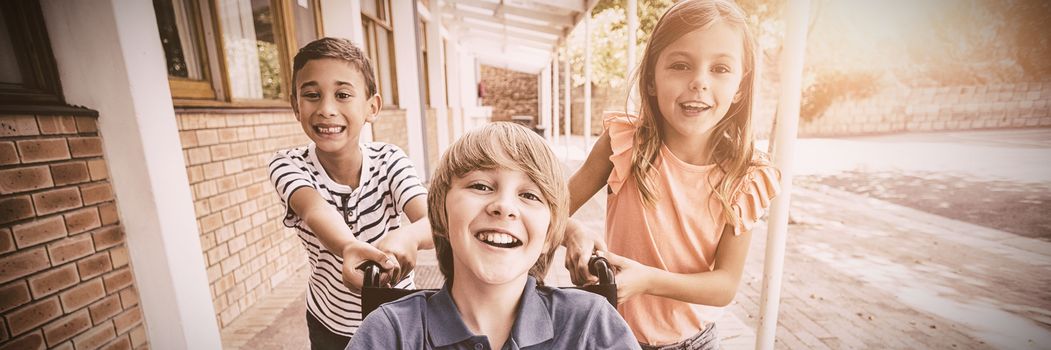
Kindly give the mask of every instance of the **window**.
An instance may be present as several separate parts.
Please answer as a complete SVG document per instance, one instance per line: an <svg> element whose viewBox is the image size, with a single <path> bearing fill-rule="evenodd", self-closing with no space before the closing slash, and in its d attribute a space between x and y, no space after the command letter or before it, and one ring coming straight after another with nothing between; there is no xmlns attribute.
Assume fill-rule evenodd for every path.
<svg viewBox="0 0 1051 350"><path fill-rule="evenodd" d="M294 18L296 44L294 48L296 51L311 42L320 38L318 33L322 32L318 0L296 0L292 7L292 11Z"/></svg>
<svg viewBox="0 0 1051 350"><path fill-rule="evenodd" d="M386 107L392 107L398 104L396 77L394 66L393 33L390 17L390 0L365 0L361 2L363 31L366 51L375 70L378 90Z"/></svg>
<svg viewBox="0 0 1051 350"><path fill-rule="evenodd" d="M0 6L0 105L5 109L14 109L14 105L28 106L51 105L64 105L56 64L50 46L40 7L38 1L1 1Z"/></svg>
<svg viewBox="0 0 1051 350"><path fill-rule="evenodd" d="M193 18L210 17L210 13L197 4L197 0L154 0L154 7L162 46L164 50L169 77L169 83L173 97L196 99L214 99L219 95L218 86L212 79L208 65L207 47L202 22Z"/></svg>
<svg viewBox="0 0 1051 350"><path fill-rule="evenodd" d="M229 75L230 96L234 99L286 99L285 87L282 65L282 57L287 55L281 47L280 26L277 10L269 0L219 0L220 5L219 9L227 71Z"/></svg>
<svg viewBox="0 0 1051 350"><path fill-rule="evenodd" d="M318 0L153 0L162 45L164 49L172 94L179 104L193 105L194 100L222 101L235 104L283 105L288 99L291 75L291 58L301 46L321 36Z"/></svg>

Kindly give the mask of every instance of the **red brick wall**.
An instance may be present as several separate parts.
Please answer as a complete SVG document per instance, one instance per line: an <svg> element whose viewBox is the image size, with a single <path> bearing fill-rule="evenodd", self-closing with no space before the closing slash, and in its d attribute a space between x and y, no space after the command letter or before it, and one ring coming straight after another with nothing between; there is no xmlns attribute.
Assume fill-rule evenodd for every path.
<svg viewBox="0 0 1051 350"><path fill-rule="evenodd" d="M591 107L591 133L595 136L599 135L603 132L602 118L605 112L610 111L624 111L626 107L625 88L615 89L604 86L593 86L592 90ZM573 88L571 98L571 111L573 118L571 122L572 135L583 135L584 121L584 88L582 84Z"/></svg>
<svg viewBox="0 0 1051 350"><path fill-rule="evenodd" d="M410 151L408 145L407 119L406 110L394 109L383 109L379 114L376 120L373 124L373 139L376 141L384 142L396 145L408 154Z"/></svg>
<svg viewBox="0 0 1051 350"><path fill-rule="evenodd" d="M438 127L437 110L433 108L428 108L426 111L426 117L425 121L426 129L424 135L426 142L427 159L428 163L433 165L437 163L439 155L438 152Z"/></svg>
<svg viewBox="0 0 1051 350"><path fill-rule="evenodd" d="M246 114L181 112L176 115L197 218L210 288L220 327L224 328L296 270L307 263L305 252L294 231L283 227L281 222L284 210L269 180L267 166L275 150L304 145L309 142L291 112Z"/></svg>
<svg viewBox="0 0 1051 350"><path fill-rule="evenodd" d="M124 230L120 223L97 128L96 117L0 115L0 316L0 349L74 348L79 349L106 347L116 349L149 348L125 239Z"/></svg>
<svg viewBox="0 0 1051 350"><path fill-rule="evenodd" d="M499 121L510 120L512 116L520 115L533 116L534 122L530 126L535 125L535 120L539 116L538 111L539 106L538 93L538 75L518 72L496 67L481 65L480 77L485 93L480 102L482 106L493 106L492 121Z"/></svg>

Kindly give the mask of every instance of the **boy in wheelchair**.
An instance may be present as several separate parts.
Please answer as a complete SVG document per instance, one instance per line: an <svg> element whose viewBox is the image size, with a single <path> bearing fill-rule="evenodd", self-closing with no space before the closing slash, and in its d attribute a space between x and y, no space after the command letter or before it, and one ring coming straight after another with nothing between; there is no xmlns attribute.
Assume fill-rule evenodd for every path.
<svg viewBox="0 0 1051 350"><path fill-rule="evenodd" d="M560 164L541 138L524 127L508 123L492 123L466 134L453 144L443 156L433 178L428 196L429 213L440 270L446 278L445 286L436 293L419 292L380 307L365 318L349 344L349 349L639 349L638 343L617 311L601 296L580 290L546 287L542 282L555 250L560 244L567 219L568 189Z"/></svg>

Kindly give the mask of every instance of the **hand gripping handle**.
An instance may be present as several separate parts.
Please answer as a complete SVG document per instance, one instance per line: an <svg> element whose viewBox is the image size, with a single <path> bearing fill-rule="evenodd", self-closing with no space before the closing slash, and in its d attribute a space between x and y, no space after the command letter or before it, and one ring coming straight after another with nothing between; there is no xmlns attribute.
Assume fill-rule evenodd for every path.
<svg viewBox="0 0 1051 350"><path fill-rule="evenodd" d="M604 257L593 255L590 259L588 265L589 273L598 277L600 284L607 285L615 284L615 278L610 264Z"/></svg>
<svg viewBox="0 0 1051 350"><path fill-rule="evenodd" d="M356 268L364 272L364 276L363 287L380 287L380 279L381 269L379 264L375 262L366 260Z"/></svg>

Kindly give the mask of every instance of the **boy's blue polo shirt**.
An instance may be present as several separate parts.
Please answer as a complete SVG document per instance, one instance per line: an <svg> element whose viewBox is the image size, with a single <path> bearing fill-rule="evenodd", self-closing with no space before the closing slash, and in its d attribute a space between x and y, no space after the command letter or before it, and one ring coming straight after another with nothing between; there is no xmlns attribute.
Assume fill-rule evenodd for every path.
<svg viewBox="0 0 1051 350"><path fill-rule="evenodd" d="M639 349L639 345L627 325L612 306L601 296L580 290L537 287L534 277L528 277L509 338L502 349ZM418 292L382 306L366 317L346 349L454 349L475 350L490 349L487 337L483 335L474 335L463 322L449 291L450 284L446 283L438 292Z"/></svg>

